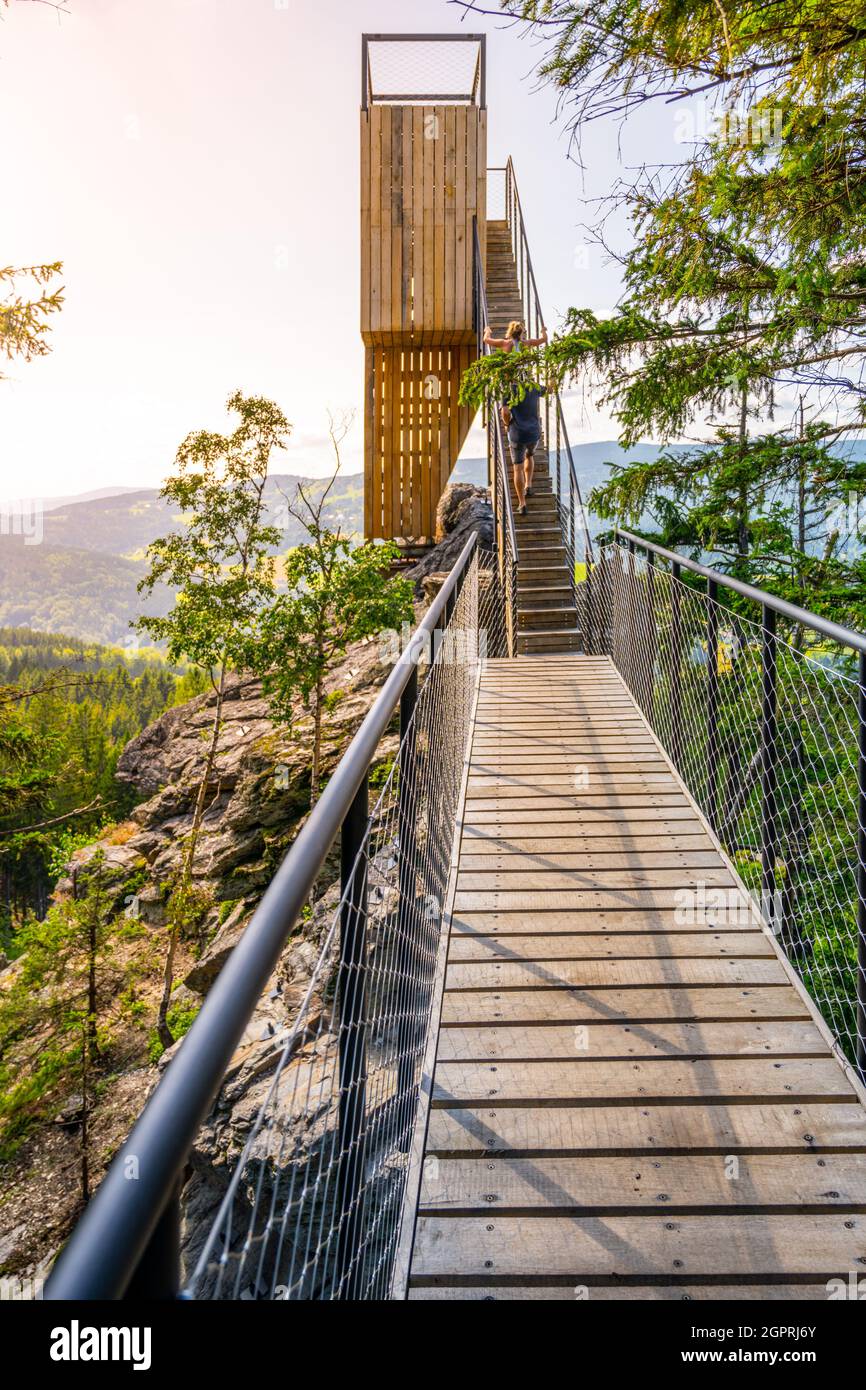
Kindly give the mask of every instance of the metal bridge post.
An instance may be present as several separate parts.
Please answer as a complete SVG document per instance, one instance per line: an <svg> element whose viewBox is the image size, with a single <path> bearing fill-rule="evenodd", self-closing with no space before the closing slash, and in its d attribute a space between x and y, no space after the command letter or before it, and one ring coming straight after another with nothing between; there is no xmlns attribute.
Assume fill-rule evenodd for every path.
<svg viewBox="0 0 866 1390"><path fill-rule="evenodd" d="M125 1301L169 1301L177 1298L180 1290L180 1241L181 1219L180 1197L182 1182L178 1181L141 1256L123 1296ZM117 1231L118 1238L123 1239L122 1231Z"/></svg>
<svg viewBox="0 0 866 1390"><path fill-rule="evenodd" d="M706 787L707 817L713 831L718 829L718 797L717 778L719 757L718 738L718 711L719 695L718 672L718 585L714 579L709 579L707 586L707 702Z"/></svg>
<svg viewBox="0 0 866 1390"><path fill-rule="evenodd" d="M858 855L857 876L858 910L857 918L858 932L856 1019L857 1041L857 1065L861 1078L866 1079L866 654L861 652L859 660L858 718L859 722L858 757L858 818L857 851Z"/></svg>
<svg viewBox="0 0 866 1390"><path fill-rule="evenodd" d="M416 872L416 821L417 787L416 748L417 733L413 719L418 693L418 673L416 665L400 698L400 765L398 799L398 960L397 980L398 984L397 1088L396 1095L398 1133L397 1148L402 1152L407 1152L412 1128L411 1094L415 1079L414 1029L412 1016L402 1014L408 1007L408 991L405 983L410 979L416 947L414 926L417 891Z"/></svg>
<svg viewBox="0 0 866 1390"><path fill-rule="evenodd" d="M788 761L795 778L793 795L790 799L787 828L786 870L784 883L780 892L777 928L780 938L785 945L801 961L811 954L811 942L808 932L803 931L797 917L801 890L801 882L809 836L808 819L803 807L803 795L806 779L807 767L802 725L803 712L801 708L794 721L792 731L792 751Z"/></svg>
<svg viewBox="0 0 866 1390"><path fill-rule="evenodd" d="M636 617L636 574L635 541L627 540L627 571L625 584L626 596L627 620L625 626L627 649L628 685L633 695L637 696L637 663L635 659Z"/></svg>
<svg viewBox="0 0 866 1390"><path fill-rule="evenodd" d="M559 410L557 410L556 419L556 507L560 520L560 525L562 528L562 516L563 512L561 494L561 418Z"/></svg>
<svg viewBox="0 0 866 1390"><path fill-rule="evenodd" d="M762 703L761 748L762 803L761 816L761 903L763 916L768 925L774 927L776 866L778 845L777 806L777 671L776 612L764 604L762 614Z"/></svg>
<svg viewBox="0 0 866 1390"><path fill-rule="evenodd" d="M366 771L343 821L341 833L341 957L338 978L339 1026L339 1166L337 1176L335 1222L339 1224L335 1293L337 1298L350 1300L357 1271L353 1269L353 1256L359 1244L360 1218L359 1202L363 1185L367 1066L366 1061L367 1004L366 975L367 896L367 861L363 851L368 819L368 775Z"/></svg>
<svg viewBox="0 0 866 1390"><path fill-rule="evenodd" d="M604 655L613 655L611 597L611 553L608 546L599 548L596 575L596 644L598 653Z"/></svg>
<svg viewBox="0 0 866 1390"><path fill-rule="evenodd" d="M647 555L647 646L644 672L646 691L646 711L648 719L652 722L654 714L655 639L656 635L655 610L655 554L649 549Z"/></svg>
<svg viewBox="0 0 866 1390"><path fill-rule="evenodd" d="M671 693L672 717L672 759L678 771L682 771L682 624L680 582L681 566L674 561L671 568L672 576L671 598L672 614L672 641L673 683Z"/></svg>
<svg viewBox="0 0 866 1390"><path fill-rule="evenodd" d="M588 550L585 547L585 597L584 610L586 617L585 645L587 654L592 655L598 654L595 649L595 625L592 564Z"/></svg>

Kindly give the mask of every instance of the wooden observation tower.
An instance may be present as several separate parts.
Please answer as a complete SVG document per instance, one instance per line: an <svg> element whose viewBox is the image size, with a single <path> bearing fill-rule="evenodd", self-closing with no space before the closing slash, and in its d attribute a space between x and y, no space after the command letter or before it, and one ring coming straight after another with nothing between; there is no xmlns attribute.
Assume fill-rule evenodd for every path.
<svg viewBox="0 0 866 1390"><path fill-rule="evenodd" d="M478 354L473 305L475 276L473 221L477 219L482 256L485 248L486 132L484 35L364 35L362 41L361 176L361 331L365 347L365 536L420 541L433 536L436 508L470 426L473 412L457 403L461 374Z"/></svg>

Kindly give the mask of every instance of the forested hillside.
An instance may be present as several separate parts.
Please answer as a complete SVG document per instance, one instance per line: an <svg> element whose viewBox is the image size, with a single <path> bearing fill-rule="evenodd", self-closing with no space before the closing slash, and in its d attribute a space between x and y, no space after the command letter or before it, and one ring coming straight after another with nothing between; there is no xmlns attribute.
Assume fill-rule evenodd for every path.
<svg viewBox="0 0 866 1390"><path fill-rule="evenodd" d="M18 536L0 536L0 622L12 626L30 626L47 632L73 634L87 641L109 644L123 644L131 639L130 624L139 607L136 587L144 573L144 565L116 556L49 545L28 545ZM153 595L154 611L168 612L173 598L168 590L164 590Z"/></svg>
<svg viewBox="0 0 866 1390"><path fill-rule="evenodd" d="M0 629L0 950L13 950L13 922L29 910L44 913L51 888L74 845L87 842L107 822L121 818L132 803L130 793L114 780L117 762L124 745L168 707L203 690L206 679L198 672L181 673L150 650L128 659L122 651L83 642L77 638L6 627Z"/></svg>

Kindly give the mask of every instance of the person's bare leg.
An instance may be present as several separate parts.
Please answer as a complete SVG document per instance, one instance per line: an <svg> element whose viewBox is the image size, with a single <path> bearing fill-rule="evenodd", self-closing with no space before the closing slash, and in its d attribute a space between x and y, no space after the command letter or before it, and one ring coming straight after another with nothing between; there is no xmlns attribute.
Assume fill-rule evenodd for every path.
<svg viewBox="0 0 866 1390"><path fill-rule="evenodd" d="M526 495L530 495L534 477L534 468L535 464L534 453L527 453L524 463L524 475L525 491Z"/></svg>
<svg viewBox="0 0 866 1390"><path fill-rule="evenodd" d="M518 505L519 509L525 507L525 493L524 470L523 466L515 463L513 467L513 474L515 489L517 493Z"/></svg>

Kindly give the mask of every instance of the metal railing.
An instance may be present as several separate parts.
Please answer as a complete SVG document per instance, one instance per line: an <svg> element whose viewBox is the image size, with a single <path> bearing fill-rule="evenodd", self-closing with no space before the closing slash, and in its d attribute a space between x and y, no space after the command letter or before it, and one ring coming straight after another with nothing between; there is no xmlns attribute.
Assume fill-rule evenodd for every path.
<svg viewBox="0 0 866 1390"><path fill-rule="evenodd" d="M421 1112L423 1056L435 1001L440 939L474 689L488 625L495 629L502 595L473 535L395 666L286 857L186 1036L68 1242L45 1288L48 1299L166 1298L184 1288L191 1297L372 1298L386 1296L393 1273L412 1139ZM195 1185L206 1162L216 1169L226 1102L221 1091L230 1064L254 1079L260 1099L237 1152L224 1141L225 1194L211 1225L195 1232L181 1271L180 1189L184 1181ZM286 947L302 917L320 948L297 1004L298 980L287 981ZM310 895L337 836L341 844L341 879L336 899L310 909ZM397 713L400 740L370 812L371 766ZM265 1038L252 1043L244 1032L264 995L272 1005ZM209 1158L195 1148L204 1124Z"/></svg>
<svg viewBox="0 0 866 1390"><path fill-rule="evenodd" d="M618 531L580 587L595 609L594 648L609 654L830 1028L840 1050L866 1076L866 637L625 531ZM707 888L698 910L717 926L739 911L735 894L728 903L723 890Z"/></svg>
<svg viewBox="0 0 866 1390"><path fill-rule="evenodd" d="M499 410L495 402L488 401L484 406L487 426L488 478L493 506L497 565L497 581L502 594L501 610L504 621L503 641L495 652L491 649L491 655L514 655L517 628L517 546L509 474L510 463ZM474 299L478 356L483 356L490 350L484 340L484 328L490 322L483 263L478 231L477 219L473 219L474 255Z"/></svg>
<svg viewBox="0 0 866 1390"><path fill-rule="evenodd" d="M548 388L544 405L544 436L549 455L558 520L565 546L573 586L593 561L593 547L559 391ZM488 221L496 211L507 224L510 244L516 268L523 318L528 337L537 338L545 325L513 163L510 157L506 165L489 169L488 176L502 176L502 189L488 185Z"/></svg>

